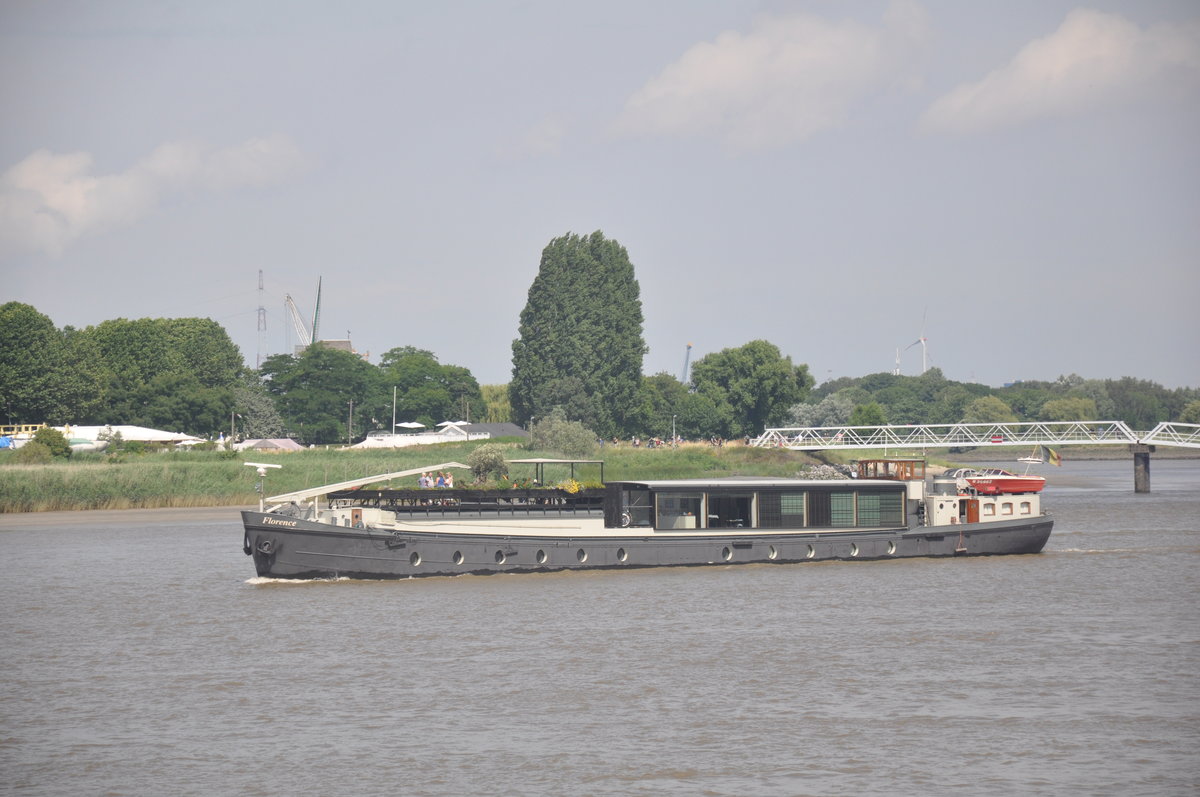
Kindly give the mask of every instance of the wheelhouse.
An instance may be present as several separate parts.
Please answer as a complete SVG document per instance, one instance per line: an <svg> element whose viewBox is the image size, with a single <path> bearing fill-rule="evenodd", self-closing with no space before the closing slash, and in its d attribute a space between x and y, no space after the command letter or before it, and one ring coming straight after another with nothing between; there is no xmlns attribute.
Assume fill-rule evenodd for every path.
<svg viewBox="0 0 1200 797"><path fill-rule="evenodd" d="M715 481L688 480L674 481L615 482L606 485L605 520L607 527L644 528L660 532L731 529L802 530L807 529L893 528L906 526L905 485L897 482L860 480L853 483L791 480L761 480L740 479Z"/></svg>

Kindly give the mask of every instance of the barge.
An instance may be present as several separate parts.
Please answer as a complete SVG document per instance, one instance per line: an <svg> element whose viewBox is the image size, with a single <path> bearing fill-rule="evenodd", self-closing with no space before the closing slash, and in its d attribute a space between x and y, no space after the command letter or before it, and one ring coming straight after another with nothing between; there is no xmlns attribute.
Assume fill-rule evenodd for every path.
<svg viewBox="0 0 1200 797"><path fill-rule="evenodd" d="M425 472L467 467L455 462L312 488L264 499L258 511L243 511L244 547L259 577L287 579L351 578L372 579L611 568L797 563L836 560L852 561L1036 553L1043 549L1054 521L1042 511L1038 494L984 494L960 491L954 479L926 480L923 460L872 460L859 463L857 478L825 480L742 478L614 481L601 488L476 490L390 488L388 482Z"/></svg>

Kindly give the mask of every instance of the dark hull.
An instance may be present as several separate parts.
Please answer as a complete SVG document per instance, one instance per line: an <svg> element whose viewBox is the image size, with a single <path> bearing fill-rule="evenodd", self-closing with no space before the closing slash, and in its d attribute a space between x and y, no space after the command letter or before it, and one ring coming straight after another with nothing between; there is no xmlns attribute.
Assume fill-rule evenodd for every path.
<svg viewBox="0 0 1200 797"><path fill-rule="evenodd" d="M718 536L692 536L673 532L630 535L614 532L570 538L559 536L518 536L351 529L246 510L243 514L245 552L253 557L258 576L291 579L334 578L387 579L426 576L616 568L870 560L919 557L1040 553L1052 530L1052 520L1044 518L909 529L856 530L773 534L737 533Z"/></svg>

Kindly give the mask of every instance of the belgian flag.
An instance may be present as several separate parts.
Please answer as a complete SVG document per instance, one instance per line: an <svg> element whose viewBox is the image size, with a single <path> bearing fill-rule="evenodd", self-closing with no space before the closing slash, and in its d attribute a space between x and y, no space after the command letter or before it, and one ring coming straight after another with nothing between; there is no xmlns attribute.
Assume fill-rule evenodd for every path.
<svg viewBox="0 0 1200 797"><path fill-rule="evenodd" d="M1043 446L1041 448L1042 458L1046 461L1055 466L1061 466L1062 462L1061 456L1053 449Z"/></svg>

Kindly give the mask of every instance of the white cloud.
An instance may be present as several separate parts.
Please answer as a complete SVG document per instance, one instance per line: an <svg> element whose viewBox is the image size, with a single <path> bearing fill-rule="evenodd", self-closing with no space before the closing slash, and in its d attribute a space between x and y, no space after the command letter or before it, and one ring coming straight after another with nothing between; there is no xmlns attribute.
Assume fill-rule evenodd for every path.
<svg viewBox="0 0 1200 797"><path fill-rule="evenodd" d="M1176 25L1155 25L1143 29L1119 15L1078 8L1069 13L1057 31L1024 46L1007 65L992 72L978 82L961 85L935 102L923 116L922 125L929 130L945 132L967 132L1016 124L1037 118L1075 113L1128 98L1154 81L1175 78L1195 79L1200 69L1200 27L1195 22Z"/></svg>
<svg viewBox="0 0 1200 797"><path fill-rule="evenodd" d="M213 150L194 142L173 142L162 145L125 172L107 175L93 175L93 157L88 153L55 154L46 150L37 150L0 176L0 250L40 251L57 256L76 239L95 232L132 224L153 210L165 195L193 189L221 191L244 187L261 187L280 181L303 165L302 153L289 138L279 136L252 139L230 147Z"/></svg>
<svg viewBox="0 0 1200 797"><path fill-rule="evenodd" d="M621 135L717 135L737 149L767 148L802 139L841 123L854 103L879 90L912 83L913 53L926 34L926 13L916 5L897 2L890 7L881 26L873 27L850 20L834 21L806 14L757 18L748 34L727 30L710 42L697 43L630 97L613 127Z"/></svg>

